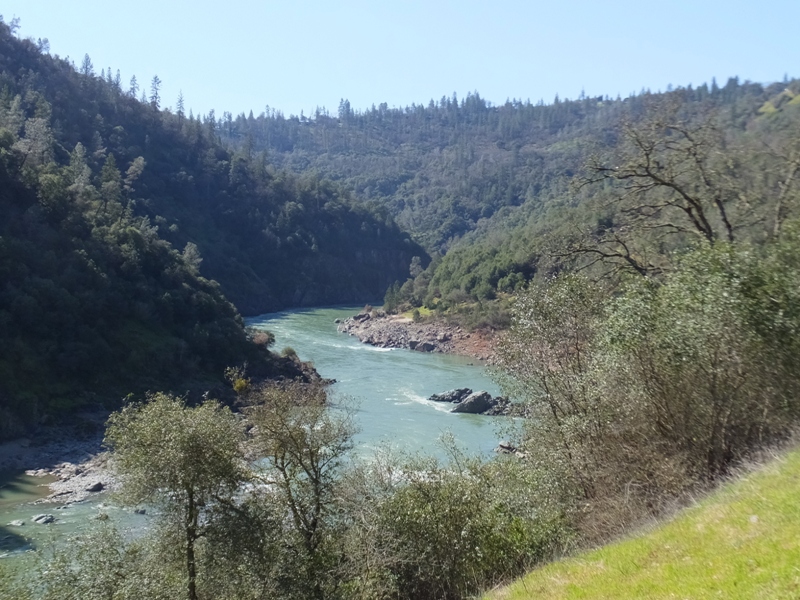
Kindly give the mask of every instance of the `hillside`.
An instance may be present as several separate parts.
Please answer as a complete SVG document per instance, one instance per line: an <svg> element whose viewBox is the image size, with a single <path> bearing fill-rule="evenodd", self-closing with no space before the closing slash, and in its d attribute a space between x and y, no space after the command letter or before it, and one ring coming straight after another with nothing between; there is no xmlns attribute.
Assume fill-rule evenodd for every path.
<svg viewBox="0 0 800 600"><path fill-rule="evenodd" d="M413 305L448 305L492 299L499 293L512 293L541 273L558 272L571 260L561 255L574 243L594 242L606 231L617 230L625 225L621 211L610 204L614 189L609 185L576 187L587 175L585 166L594 159L615 164L626 141L625 126L640 123L659 108L680 103L676 120L696 126L713 123L728 151L742 152L739 168L771 169L782 149L781 134L790 130L797 117L798 81L764 85L731 78L723 87L713 82L656 94L646 90L626 98L584 97L573 100L554 99L551 104L511 101L494 107L476 92L460 99L455 96L408 107L390 108L384 104L357 112L344 99L335 114L321 111L309 117L289 117L269 108L258 116L225 114L215 124L220 136L233 146L268 150L271 161L295 172L312 171L353 189L357 196L383 207L433 255L444 255L401 295ZM753 183L760 175L742 172L741 179ZM765 184L764 192L775 193L775 184ZM671 248L682 246L686 240L669 242Z"/></svg>
<svg viewBox="0 0 800 600"><path fill-rule="evenodd" d="M293 306L365 301L381 297L393 279L405 276L412 257L426 254L400 231L386 210L356 202L346 190L312 175L294 176L274 168L265 155L251 148L229 151L219 139L213 115L204 122L182 112L162 111L157 84L150 91L150 99L137 98L138 84L124 92L120 81L109 74L96 75L88 55L79 72L70 63L42 52L32 41L15 39L6 26L0 37L0 83L3 126L20 139L29 139L39 127L42 157L64 166L79 143L86 151L86 161L95 178L110 155L126 177L126 204L136 216L147 216L161 238L181 250L190 242L200 251L199 273L220 283L224 292L244 314L256 314Z"/></svg>
<svg viewBox="0 0 800 600"><path fill-rule="evenodd" d="M726 485L695 506L675 516L672 520L638 536L537 569L509 586L486 594L486 600L565 599L572 598L770 598L796 598L800 587L800 575L796 569L800 556L800 512L796 500L800 491L800 451L775 459L760 469Z"/></svg>
<svg viewBox="0 0 800 600"><path fill-rule="evenodd" d="M225 367L247 363L253 376L302 376L294 362L268 352L268 338L251 343L240 316L296 306L368 301L380 298L393 280L405 276L414 255L426 262L426 253L402 233L386 211L362 205L337 186L313 176L292 176L267 164L264 154L226 150L213 128L185 114L161 110L157 83L148 101L122 91L118 77L97 76L87 56L80 70L29 40L16 39L8 25L0 24L0 221L0 438L20 434L25 428L89 405L115 405L124 395L158 389L201 391L221 384Z"/></svg>

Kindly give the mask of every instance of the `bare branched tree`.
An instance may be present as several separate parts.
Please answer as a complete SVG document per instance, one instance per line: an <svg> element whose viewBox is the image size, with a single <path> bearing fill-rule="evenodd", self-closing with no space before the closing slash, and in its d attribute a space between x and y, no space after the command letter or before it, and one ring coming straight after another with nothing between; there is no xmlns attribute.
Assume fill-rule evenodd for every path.
<svg viewBox="0 0 800 600"><path fill-rule="evenodd" d="M613 152L593 155L573 185L576 192L589 187L604 186L600 208L613 215L613 224L582 235L558 257L584 256L584 267L603 262L614 270L629 269L641 275L655 274L665 269L665 251L695 240L711 246L718 242L734 243L756 234L777 236L790 211L800 173L800 150L790 137L765 148L763 141L757 148L745 137L720 126L718 114L689 111L681 95L677 93L648 106L643 119L625 118L620 125L622 138Z"/></svg>

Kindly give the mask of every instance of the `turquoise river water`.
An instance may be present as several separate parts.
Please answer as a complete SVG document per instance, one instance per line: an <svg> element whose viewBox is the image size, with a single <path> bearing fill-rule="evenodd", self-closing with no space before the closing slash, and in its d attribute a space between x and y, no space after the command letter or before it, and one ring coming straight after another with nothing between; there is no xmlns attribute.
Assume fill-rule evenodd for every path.
<svg viewBox="0 0 800 600"><path fill-rule="evenodd" d="M285 311L246 319L248 325L273 331L276 351L290 345L303 360L311 360L321 376L337 380L331 389L334 407L338 398L349 397L354 401L356 423L359 429L355 439L357 455L368 457L377 447L387 445L400 450L445 456L439 440L444 433L451 433L461 448L472 454L489 454L501 438L496 426L505 421L503 417L450 414L447 406L427 401L430 395L457 387L466 387L498 394L499 388L488 376L484 368L473 359L449 355L421 353L403 349L383 349L360 343L356 338L338 332L334 321L353 315L359 309L338 307ZM136 515L113 506L101 495L97 500L59 508L49 504L34 506L29 503L46 492L40 481L26 476L0 477L0 556L31 548L54 533L68 533L81 529L102 511L125 527L146 527L149 516ZM53 527L30 524L31 515L48 512L59 519ZM12 520L25 520L27 525L18 528L5 526Z"/></svg>

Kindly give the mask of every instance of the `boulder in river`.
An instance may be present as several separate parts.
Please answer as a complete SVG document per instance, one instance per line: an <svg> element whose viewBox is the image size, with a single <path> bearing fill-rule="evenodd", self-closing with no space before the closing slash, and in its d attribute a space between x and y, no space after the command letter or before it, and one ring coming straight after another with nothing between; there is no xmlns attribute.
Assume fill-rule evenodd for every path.
<svg viewBox="0 0 800 600"><path fill-rule="evenodd" d="M21 520L15 520L8 523L8 526L15 527L21 527L25 525L25 522Z"/></svg>
<svg viewBox="0 0 800 600"><path fill-rule="evenodd" d="M485 391L478 391L469 395L456 405L451 411L452 413L482 414L494 407L496 402L492 395Z"/></svg>
<svg viewBox="0 0 800 600"><path fill-rule="evenodd" d="M440 402L459 403L472 393L472 390L468 388L459 388L444 392L440 394L434 394L428 398L429 401Z"/></svg>
<svg viewBox="0 0 800 600"><path fill-rule="evenodd" d="M511 415L511 403L502 396L494 397L486 391L473 392L470 388L458 388L430 396L427 400L437 402L448 402L456 405L450 412L469 414L479 414L491 416Z"/></svg>
<svg viewBox="0 0 800 600"><path fill-rule="evenodd" d="M50 514L40 514L32 517L32 522L39 524L48 524L52 523L56 520L54 516Z"/></svg>
<svg viewBox="0 0 800 600"><path fill-rule="evenodd" d="M495 398L493 406L482 414L493 416L508 416L513 414L512 404L506 397L499 396Z"/></svg>
<svg viewBox="0 0 800 600"><path fill-rule="evenodd" d="M433 343L429 341L424 341L412 340L408 342L408 347L412 350L423 352L432 352L437 349L437 346Z"/></svg>

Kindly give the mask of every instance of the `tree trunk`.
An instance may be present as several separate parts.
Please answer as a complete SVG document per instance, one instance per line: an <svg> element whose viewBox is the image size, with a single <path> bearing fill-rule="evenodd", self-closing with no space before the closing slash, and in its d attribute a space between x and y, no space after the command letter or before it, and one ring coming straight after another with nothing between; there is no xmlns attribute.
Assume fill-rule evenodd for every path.
<svg viewBox="0 0 800 600"><path fill-rule="evenodd" d="M194 546L197 536L197 514L192 489L188 493L188 501L186 521L186 561L188 579L187 590L187 594L188 600L197 600L196 583L196 562L194 550Z"/></svg>

